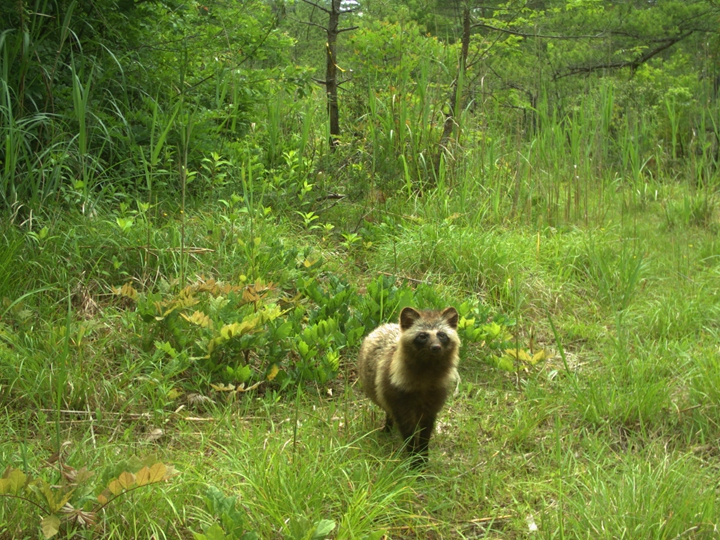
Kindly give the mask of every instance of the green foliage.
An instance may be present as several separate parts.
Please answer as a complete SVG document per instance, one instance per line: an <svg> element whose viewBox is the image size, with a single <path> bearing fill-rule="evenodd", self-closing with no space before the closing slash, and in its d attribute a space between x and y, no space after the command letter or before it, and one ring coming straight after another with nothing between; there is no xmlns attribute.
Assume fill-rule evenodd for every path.
<svg viewBox="0 0 720 540"><path fill-rule="evenodd" d="M301 307L283 312L278 304L279 298L275 285L258 282L244 286L234 286L210 280L189 285L175 294L171 291L141 294L128 285L117 289L117 294L136 302L139 320L149 325L149 335L145 338L154 340L163 375L171 378L183 374L189 369L193 372L198 372L218 383L239 384L242 391L249 383L274 379L280 366L286 371L285 357L290 349L290 331L298 324L303 312ZM284 381L288 378L282 375L279 381Z"/></svg>
<svg viewBox="0 0 720 540"><path fill-rule="evenodd" d="M365 328L372 329L389 320L397 320L402 309L413 304L413 290L406 284L398 285L396 280L390 276L382 275L366 285L367 290L359 307L359 316Z"/></svg>
<svg viewBox="0 0 720 540"><path fill-rule="evenodd" d="M421 76L421 71L438 62L443 62L451 56L443 45L437 38L424 35L420 26L412 21L402 23L374 20L365 23L349 37L350 46L353 50L354 68L359 72L354 81L360 88L360 93L382 88L391 94L398 90L403 91ZM425 88L416 88L421 93L425 92Z"/></svg>
<svg viewBox="0 0 720 540"><path fill-rule="evenodd" d="M276 284L257 282L240 286L219 283L214 280L199 281L177 292L172 291L140 293L127 283L115 290L116 294L135 303L138 322L148 325L143 340L154 343L154 364L161 378L194 378L193 373L212 382L215 390L222 392L243 392L264 382L285 386L302 381L312 381L323 385L338 374L342 351L358 348L366 332L388 320L396 319L403 306L416 305L438 308L443 307L442 299L429 287L421 286L414 290L406 284L398 285L390 276L381 276L367 284L367 292L361 296L354 287L335 276L326 280L310 277L299 280L297 296L291 298L280 291ZM461 336L472 342L482 343L497 353L507 338L502 317L486 325L490 310L485 306L467 302L461 305Z"/></svg>
<svg viewBox="0 0 720 540"><path fill-rule="evenodd" d="M59 480L49 480L41 476L33 479L18 469L8 466L0 480L0 498L6 499L6 504L22 504L31 505L40 510L41 514L39 525L44 538L52 538L64 529L70 535L73 531L95 527L101 521L113 518L107 513L116 506L115 501L140 488L167 481L176 474L173 468L152 458L142 462L136 459L115 466L113 476L108 479L107 471L99 482L92 480L96 473L84 467L76 469L65 462L62 451L49 458L50 474L59 476ZM125 511L120 510L120 516Z"/></svg>
<svg viewBox="0 0 720 540"><path fill-rule="evenodd" d="M75 1L41 5L30 12L22 3L3 9L0 54L3 76L0 91L0 125L8 137L0 187L0 197L6 210L17 202L37 208L66 187L81 192L84 205L111 175L115 181L112 189L160 189L177 166L172 150L180 143L179 109L192 109L194 147L189 160L205 171L211 187L224 183L222 160L205 161L226 141L232 142L243 136L278 79L292 87L303 87L303 68L286 65L286 49L293 43L285 33L273 31L277 20L266 3L252 1L237 5L220 1L198 6L174 6L160 2L100 6ZM119 176L114 170L119 166L126 170Z"/></svg>
<svg viewBox="0 0 720 540"><path fill-rule="evenodd" d="M226 496L222 491L215 487L211 486L207 488L204 499L208 512L219 521L208 527L203 534L199 533L193 533L195 540L258 540L259 536L255 533L246 531L245 524L246 519L243 512L236 507L237 502L237 498L232 496Z"/></svg>

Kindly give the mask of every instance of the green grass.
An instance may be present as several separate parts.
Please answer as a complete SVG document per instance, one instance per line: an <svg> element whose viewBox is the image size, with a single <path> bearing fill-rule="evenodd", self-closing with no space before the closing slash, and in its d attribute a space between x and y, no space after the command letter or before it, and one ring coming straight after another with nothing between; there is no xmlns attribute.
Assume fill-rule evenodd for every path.
<svg viewBox="0 0 720 540"><path fill-rule="evenodd" d="M717 438L720 433L720 252L717 201L712 184L700 188L660 170L657 178L630 167L612 172L610 150L593 141L608 170L581 165L582 181L573 181L575 154L563 155L567 137L592 137L595 131L579 129L556 138L542 133L516 160L502 137L471 151L429 185L412 176L373 184L373 194L363 189L367 163L340 167L332 180L307 177L312 165L290 155L260 194L248 175L235 180L243 198L228 196L229 184L182 209L165 204L146 207L123 194L86 212L68 199L63 211L39 213L30 221L3 225L0 257L0 463L58 484L61 476L45 462L66 440L65 463L95 472L86 494L74 504L87 504L130 456L153 456L180 471L173 479L128 493L107 507L94 531L61 527L60 537L189 538L219 523L228 534L233 524L208 505L209 487L235 499L234 524L263 538L309 539L331 519L333 539L421 538L714 538L719 520ZM520 350L550 350L552 358L508 373L495 367L496 348L464 340L460 388L441 414L425 471L409 469L398 434L381 433L382 413L361 395L354 376L355 346L341 347L338 377L325 383L304 379L298 388L264 380L256 391L232 394L217 388L218 374L190 369L201 357L174 362L160 346L178 339L171 326L159 330L136 312L137 305L112 291L128 283L139 291L179 297L181 274L191 283L210 278L235 285L261 281L277 285L276 305L309 327L323 307L302 292L310 280L326 286L337 279L354 287L350 296L356 316L380 273L419 287L416 297L426 302L480 303ZM0 500L0 539L39 536L39 510L19 499ZM274 343L265 343L261 349L243 349L245 363L260 365ZM314 195L343 188L354 195L339 202ZM285 357L288 366L298 363L300 332ZM394 305L383 305L364 320L384 319ZM402 301L402 292L386 290L388 303ZM213 296L211 310L222 311L223 298Z"/></svg>

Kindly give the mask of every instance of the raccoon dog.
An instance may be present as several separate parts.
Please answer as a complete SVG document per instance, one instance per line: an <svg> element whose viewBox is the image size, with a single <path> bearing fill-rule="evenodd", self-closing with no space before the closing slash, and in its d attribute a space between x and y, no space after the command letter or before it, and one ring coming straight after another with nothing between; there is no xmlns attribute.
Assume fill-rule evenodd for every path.
<svg viewBox="0 0 720 540"><path fill-rule="evenodd" d="M386 324L377 328L366 337L360 349L358 363L359 376L366 396L386 411L386 424L384 430L389 431L396 423L412 457L412 464L417 467L427 460L429 442L436 418L446 400L450 388L457 380L458 351L461 343L457 333L458 313L455 308L449 307L441 312L431 311L420 311L406 306L401 312L398 324Z"/></svg>

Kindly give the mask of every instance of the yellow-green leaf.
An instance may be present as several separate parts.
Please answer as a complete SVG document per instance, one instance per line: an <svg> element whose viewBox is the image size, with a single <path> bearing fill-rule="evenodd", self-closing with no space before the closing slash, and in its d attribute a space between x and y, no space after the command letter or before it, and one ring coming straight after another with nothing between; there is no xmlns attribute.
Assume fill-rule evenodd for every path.
<svg viewBox="0 0 720 540"><path fill-rule="evenodd" d="M90 471L88 471L86 467L82 467L77 473L75 481L77 482L75 483L81 484L85 482L89 479L94 475L94 472Z"/></svg>
<svg viewBox="0 0 720 540"><path fill-rule="evenodd" d="M212 321L209 316L202 312L197 310L190 316L188 316L181 312L181 315L184 319L191 323L204 328L212 327Z"/></svg>
<svg viewBox="0 0 720 540"><path fill-rule="evenodd" d="M117 479L112 479L108 485L108 488L112 494L117 496L118 495L123 491L122 485L120 483Z"/></svg>
<svg viewBox="0 0 720 540"><path fill-rule="evenodd" d="M138 292L133 287L130 283L127 283L118 288L114 287L112 289L114 294L128 298L132 300L137 301L138 297Z"/></svg>
<svg viewBox="0 0 720 540"><path fill-rule="evenodd" d="M26 475L18 469L8 467L0 480L0 494L17 494L20 489L24 486L27 479Z"/></svg>
<svg viewBox="0 0 720 540"><path fill-rule="evenodd" d="M550 358L550 354L544 349L542 349L534 354L530 362L533 365L537 364L538 362L546 360Z"/></svg>
<svg viewBox="0 0 720 540"><path fill-rule="evenodd" d="M44 496L49 509L53 513L58 512L70 499L75 489L73 489L63 494L61 491L53 491L49 484L45 483L41 485L40 490Z"/></svg>
<svg viewBox="0 0 720 540"><path fill-rule="evenodd" d="M221 329L220 334L225 340L229 340L236 336L245 334L251 332L255 327L258 319L254 318L249 320L246 319L239 323L233 323L225 326Z"/></svg>
<svg viewBox="0 0 720 540"><path fill-rule="evenodd" d="M221 383L221 384L216 385L211 383L211 388L219 392L231 392L235 390L235 386L230 384L226 385Z"/></svg>
<svg viewBox="0 0 720 540"><path fill-rule="evenodd" d="M523 349L505 349L505 353L513 358L526 362L530 362L531 358L529 354Z"/></svg>
<svg viewBox="0 0 720 540"><path fill-rule="evenodd" d="M507 356L502 356L498 361L498 367L503 370L510 372L515 371L513 361L513 359Z"/></svg>
<svg viewBox="0 0 720 540"><path fill-rule="evenodd" d="M137 474L136 480L138 486L141 486L162 481L164 480L168 469L163 463L159 462L153 465L149 468L144 466Z"/></svg>
<svg viewBox="0 0 720 540"><path fill-rule="evenodd" d="M102 493L97 496L98 502L102 505L104 505L108 503L110 499L111 493L108 489L105 489Z"/></svg>
<svg viewBox="0 0 720 540"><path fill-rule="evenodd" d="M60 518L52 513L51 515L47 516L41 520L41 528L44 536L47 540L52 537L58 533L60 525Z"/></svg>
<svg viewBox="0 0 720 540"><path fill-rule="evenodd" d="M43 496L48 507L52 513L59 511L70 498L74 491L74 489L64 493L58 490L53 490L49 483L42 479L37 479L34 484L34 490Z"/></svg>
<svg viewBox="0 0 720 540"><path fill-rule="evenodd" d="M266 377L268 381L272 381L276 377L279 372L279 368L276 364L272 364L271 368Z"/></svg>
<svg viewBox="0 0 720 540"><path fill-rule="evenodd" d="M118 477L118 482L122 488L126 490L133 486L135 482L135 476L131 473L126 471L121 473Z"/></svg>
<svg viewBox="0 0 720 540"><path fill-rule="evenodd" d="M475 318L469 318L461 317L458 324L458 329L462 329L467 327L471 328L475 326Z"/></svg>

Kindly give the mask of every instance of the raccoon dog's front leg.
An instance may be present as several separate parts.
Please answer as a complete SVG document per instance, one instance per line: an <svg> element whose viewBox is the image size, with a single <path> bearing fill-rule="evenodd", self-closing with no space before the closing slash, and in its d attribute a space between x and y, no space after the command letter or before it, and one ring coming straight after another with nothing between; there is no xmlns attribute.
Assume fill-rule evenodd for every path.
<svg viewBox="0 0 720 540"><path fill-rule="evenodd" d="M411 466L415 468L420 467L426 463L428 459L429 442L434 426L436 415L427 415L422 417L416 422L405 421L399 425L402 437L405 439L408 451L411 458Z"/></svg>
<svg viewBox="0 0 720 540"><path fill-rule="evenodd" d="M417 445L413 457L413 466L416 467L423 465L428 459L430 438L433 430L436 417L434 415L425 417L421 420L418 431L416 435L417 439Z"/></svg>
<svg viewBox="0 0 720 540"><path fill-rule="evenodd" d="M385 424L383 428L383 432L390 432L394 424L394 422L392 416L388 413L386 413L386 419Z"/></svg>

